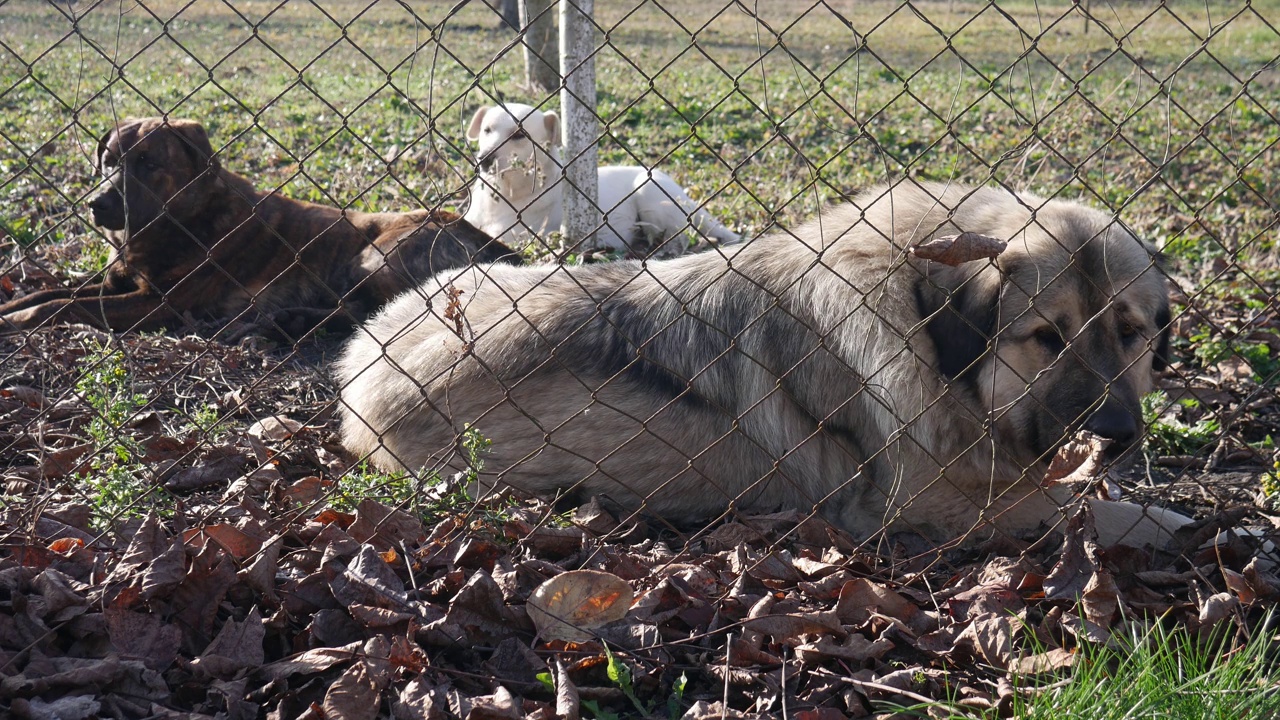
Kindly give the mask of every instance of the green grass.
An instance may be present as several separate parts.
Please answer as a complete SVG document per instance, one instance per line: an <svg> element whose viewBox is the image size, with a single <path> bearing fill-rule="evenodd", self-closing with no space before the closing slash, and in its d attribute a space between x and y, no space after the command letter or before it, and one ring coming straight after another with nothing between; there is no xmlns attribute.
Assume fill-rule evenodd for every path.
<svg viewBox="0 0 1280 720"><path fill-rule="evenodd" d="M1277 640L1272 614L1267 616L1246 639L1240 640L1229 620L1203 636L1180 625L1170 628L1158 622L1148 625L1136 621L1117 629L1108 645L1087 644L1078 648L1077 658L1068 675L1008 676L1016 692L1005 716L1026 720L1217 720L1262 719L1280 717L1280 664L1276 664ZM907 707L881 708L903 711L906 716L955 720L997 717L975 709L940 703Z"/></svg>
<svg viewBox="0 0 1280 720"><path fill-rule="evenodd" d="M1119 636L1116 649L1087 645L1069 683L1058 689L1036 694L1031 700L1014 702L1014 717L1030 720L1124 720L1140 718L1168 718L1172 720L1237 720L1243 718L1273 718L1280 715L1280 666L1275 661L1274 627L1260 627L1249 642L1237 645L1225 639L1204 643L1183 627L1170 630L1158 624L1144 630L1135 623L1127 636ZM1023 678L1024 687L1032 683Z"/></svg>

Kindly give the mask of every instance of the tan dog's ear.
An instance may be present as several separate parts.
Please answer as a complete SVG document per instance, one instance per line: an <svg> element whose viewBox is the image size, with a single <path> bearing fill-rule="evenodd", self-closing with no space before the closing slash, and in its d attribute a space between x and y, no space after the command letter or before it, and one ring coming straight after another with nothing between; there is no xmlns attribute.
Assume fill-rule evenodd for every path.
<svg viewBox="0 0 1280 720"><path fill-rule="evenodd" d="M220 168L220 164L215 156L205 128L197 121L182 119L172 119L166 121L166 125L179 139L183 148L192 158L194 163L198 170L202 170L206 166L216 173Z"/></svg>
<svg viewBox="0 0 1280 720"><path fill-rule="evenodd" d="M919 278L915 290L918 313L926 319L925 328L934 345L941 373L949 380L960 379L977 370L988 350L998 323L1001 277L996 267L984 268L977 272L963 266L957 267L932 268L928 276Z"/></svg>
<svg viewBox="0 0 1280 720"><path fill-rule="evenodd" d="M544 113L543 122L551 147L558 147L562 144L559 130L559 119L557 114L553 111L548 111Z"/></svg>
<svg viewBox="0 0 1280 720"><path fill-rule="evenodd" d="M473 116L466 134L467 140L474 142L479 139L481 127L484 117L490 108L487 106L482 106L477 110Z"/></svg>

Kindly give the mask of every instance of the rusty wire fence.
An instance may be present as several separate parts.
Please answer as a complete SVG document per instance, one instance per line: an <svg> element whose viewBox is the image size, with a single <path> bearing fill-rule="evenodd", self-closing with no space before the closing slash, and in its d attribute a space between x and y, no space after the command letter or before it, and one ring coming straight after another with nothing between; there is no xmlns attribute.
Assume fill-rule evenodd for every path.
<svg viewBox="0 0 1280 720"><path fill-rule="evenodd" d="M755 540L909 556L982 542L1031 543L1056 531L1086 498L1111 533L1156 521L1141 543L1165 544L1183 522L1246 513L1265 536L1276 513L1279 346L1276 294L1277 7L1273 4L725 3L598 2L594 12L600 164L654 168L601 176L601 196L619 204L582 243L561 236L556 211L559 89L528 84L520 36L485 3L318 2L61 3L9 0L0 18L0 298L5 304L0 409L7 538L125 538L147 513L272 535L273 517L341 519L370 499L461 529L459 517L489 519L515 540L584 549L661 537L681 548L724 548ZM1044 479L1046 462L1080 428L1099 435L1098 463L1057 484ZM914 245L952 235L969 257L927 259ZM483 113L499 103L524 103L537 111ZM343 211L270 203L275 195ZM490 497L512 486L523 500Z"/></svg>

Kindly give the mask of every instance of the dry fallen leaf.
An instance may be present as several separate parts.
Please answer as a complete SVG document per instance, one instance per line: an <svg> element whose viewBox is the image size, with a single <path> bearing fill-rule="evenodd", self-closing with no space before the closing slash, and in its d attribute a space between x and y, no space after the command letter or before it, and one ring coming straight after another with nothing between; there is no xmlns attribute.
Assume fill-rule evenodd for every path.
<svg viewBox="0 0 1280 720"><path fill-rule="evenodd" d="M555 664L555 687L556 691L555 708L555 715L562 720L580 720L580 701L579 692L569 676L569 672L561 659L556 657Z"/></svg>
<svg viewBox="0 0 1280 720"><path fill-rule="evenodd" d="M246 432L250 436L265 441L281 441L287 439L301 430L303 426L299 421L277 415L273 415L253 423Z"/></svg>
<svg viewBox="0 0 1280 720"><path fill-rule="evenodd" d="M1009 665L1009 671L1015 675L1032 675L1052 672L1073 667L1080 657L1078 653L1074 653L1062 648L1055 648L1048 651L1019 658Z"/></svg>
<svg viewBox="0 0 1280 720"><path fill-rule="evenodd" d="M910 252L919 258L954 266L975 260L996 258L1007 248L1007 242L992 237L970 232L963 232L958 235L941 236L931 238L911 247Z"/></svg>
<svg viewBox="0 0 1280 720"><path fill-rule="evenodd" d="M841 638L845 637L846 632L841 625L841 621L834 612L817 612L815 613L767 615L746 620L743 625L748 629L771 636L778 642L789 643L803 636L815 636L831 634Z"/></svg>
<svg viewBox="0 0 1280 720"><path fill-rule="evenodd" d="M1103 456L1112 441L1087 431L1080 431L1060 448L1053 458L1045 475L1043 485L1048 486L1060 483L1069 484L1084 484L1092 481L1099 476L1104 465Z"/></svg>
<svg viewBox="0 0 1280 720"><path fill-rule="evenodd" d="M263 541L248 534L232 525L225 523L217 523L189 529L183 532L183 539L185 543L193 547L202 548L211 540L227 551L238 560L244 560L253 556L262 548Z"/></svg>
<svg viewBox="0 0 1280 720"><path fill-rule="evenodd" d="M527 612L544 640L586 641L592 637L591 630L624 617L633 600L633 592L630 585L619 577L610 573L591 570L576 570L560 574L542 583L530 596L527 606Z"/></svg>

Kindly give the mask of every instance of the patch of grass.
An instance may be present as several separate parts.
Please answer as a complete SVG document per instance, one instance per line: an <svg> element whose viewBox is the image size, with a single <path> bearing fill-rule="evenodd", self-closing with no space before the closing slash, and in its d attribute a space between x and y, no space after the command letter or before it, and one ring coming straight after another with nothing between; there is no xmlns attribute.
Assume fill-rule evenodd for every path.
<svg viewBox="0 0 1280 720"><path fill-rule="evenodd" d="M1114 647L1084 645L1070 682L1058 689L1035 694L1030 700L1016 699L1012 715L1029 720L1124 720L1132 718L1176 718L1180 720L1229 720L1276 717L1280 712L1280 666L1275 663L1274 629L1267 620L1244 645L1236 645L1226 636L1206 643L1182 626L1170 630L1158 622L1147 628L1136 622L1128 626L1128 635L1118 634Z"/></svg>
<svg viewBox="0 0 1280 720"><path fill-rule="evenodd" d="M1234 627L1216 629L1207 639L1181 625L1170 628L1161 623L1131 622L1114 632L1108 645L1086 644L1077 648L1077 659L1071 669L1062 671L1063 678L1010 676L1015 692L1007 716L1025 720L1132 720L1151 718L1178 720L1231 720L1280 717L1280 666L1274 661L1278 650L1274 614L1268 614L1245 640L1237 642ZM880 710L896 710L906 717L957 720L997 717L950 703L919 704L907 707L884 705ZM1039 652L1044 648L1032 647L1027 652Z"/></svg>

